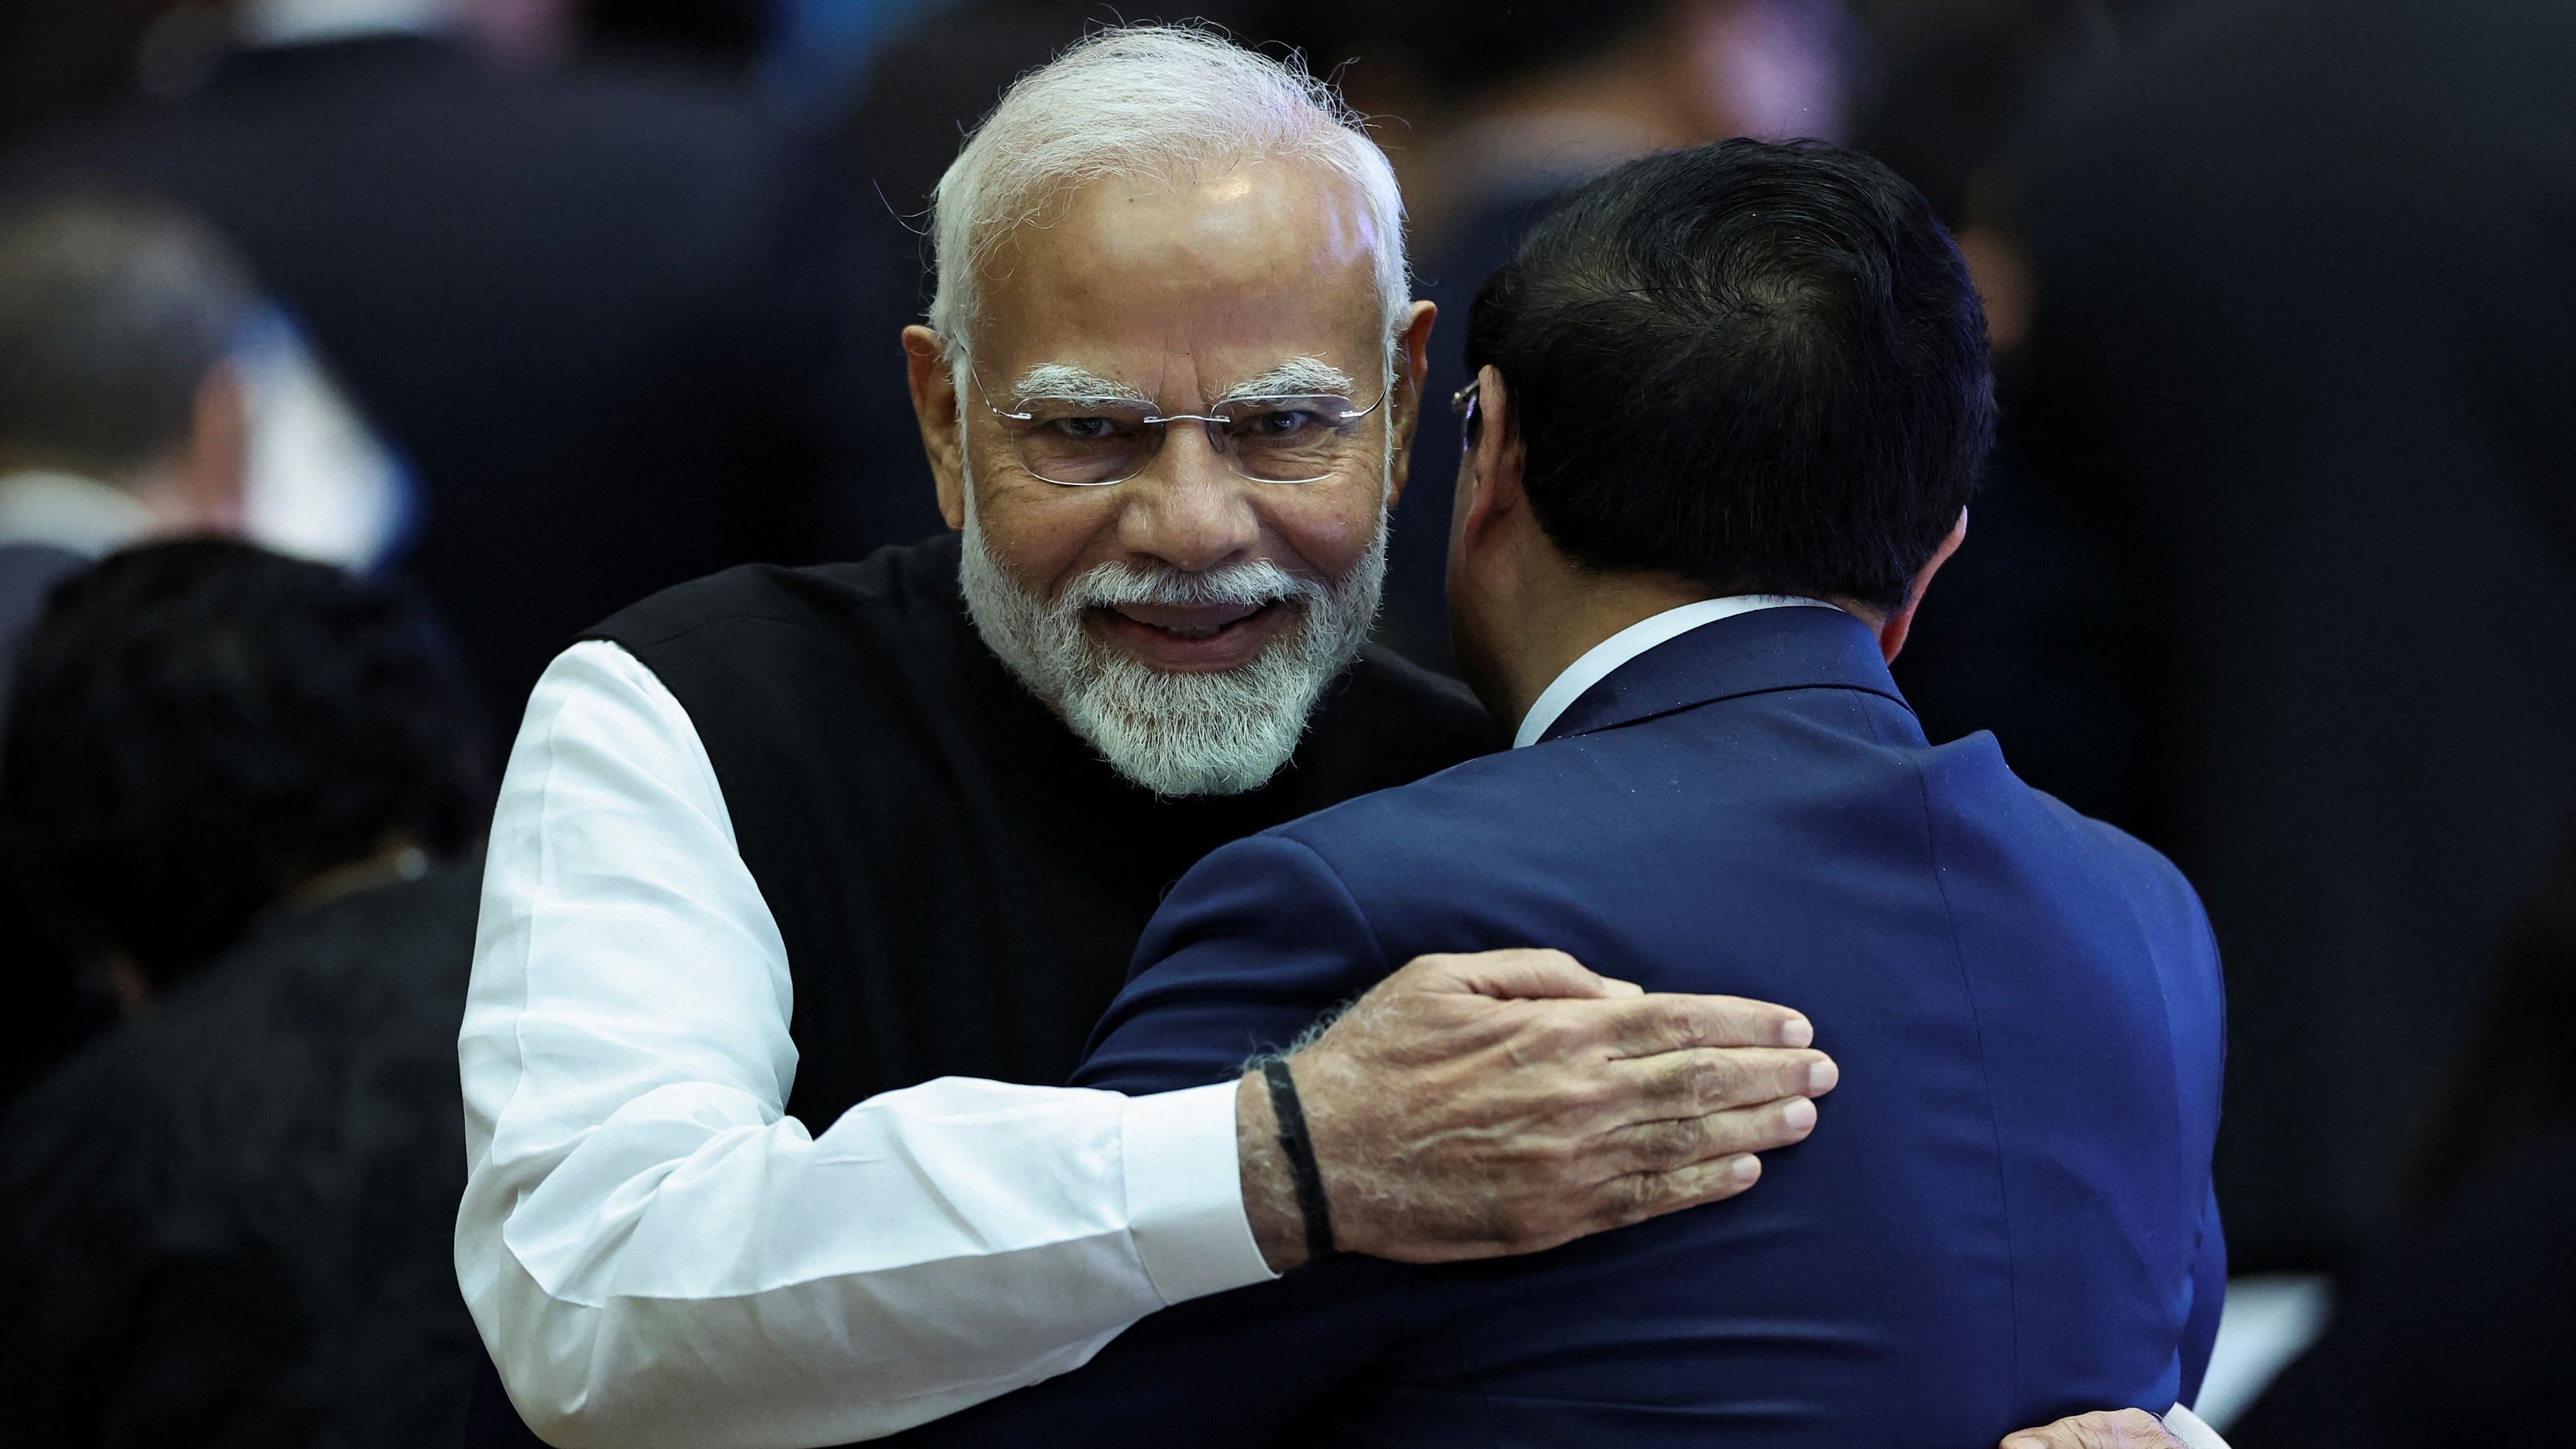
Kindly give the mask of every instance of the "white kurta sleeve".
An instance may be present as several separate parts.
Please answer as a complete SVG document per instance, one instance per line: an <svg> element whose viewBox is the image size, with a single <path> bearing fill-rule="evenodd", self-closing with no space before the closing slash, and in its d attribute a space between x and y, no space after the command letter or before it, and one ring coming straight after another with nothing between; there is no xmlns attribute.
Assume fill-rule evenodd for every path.
<svg viewBox="0 0 2576 1449"><path fill-rule="evenodd" d="M515 1403L537 1433L560 1446L811 1446L884 1435L1080 1365L1133 1321L1162 1305L1268 1278L1240 1203L1231 1084L1145 1098L947 1078L861 1102L816 1136L783 1112L796 1067L785 946L735 840L712 765L684 710L647 668L617 646L592 641L566 650L538 684L508 765L493 826L472 981L459 1045L471 1176L456 1230L457 1269L465 1297Z"/></svg>

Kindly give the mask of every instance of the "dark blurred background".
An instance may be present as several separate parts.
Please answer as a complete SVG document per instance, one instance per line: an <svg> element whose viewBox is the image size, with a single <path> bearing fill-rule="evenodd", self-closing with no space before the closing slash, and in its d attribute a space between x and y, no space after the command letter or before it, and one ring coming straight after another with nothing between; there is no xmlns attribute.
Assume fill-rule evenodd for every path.
<svg viewBox="0 0 2576 1449"><path fill-rule="evenodd" d="M923 308L926 194L1000 88L1097 22L1203 18L1335 77L1391 155L1409 196L1419 291L1441 305L1430 396L1462 385L1456 329L1477 286L1553 196L1621 158L1734 134L1833 138L1878 154L1929 194L1976 271L1995 345L2005 425L1965 550L1943 575L1897 673L1936 740L1992 729L2024 778L2166 850L2205 894L2231 977L2231 1070L2218 1180L2240 1286L2209 1393L2224 1419L2316 1331L2336 1290L2383 1280L2460 1186L2566 1125L2571 1036L2477 1025L2576 820L2576 9L2548 0L1220 0L1180 9L1001 0L0 0L0 196L145 196L199 218L259 292L242 352L251 461L235 521L253 540L372 575L444 623L498 749L536 672L570 634L655 588L735 563L840 558L936 529L894 334ZM1449 660L1439 589L1457 433L1428 408L1395 530L1384 637L1428 664ZM27 1083L105 1012L23 932L10 989L44 1008L14 1013L0 1078ZM2563 1004L2576 953L2518 951L2521 999ZM2512 1131L2489 1131L2487 1059L2521 1063L2496 1094ZM2576 1321L2562 1263L2550 1289L2559 1344ZM0 478L0 566L19 538Z"/></svg>

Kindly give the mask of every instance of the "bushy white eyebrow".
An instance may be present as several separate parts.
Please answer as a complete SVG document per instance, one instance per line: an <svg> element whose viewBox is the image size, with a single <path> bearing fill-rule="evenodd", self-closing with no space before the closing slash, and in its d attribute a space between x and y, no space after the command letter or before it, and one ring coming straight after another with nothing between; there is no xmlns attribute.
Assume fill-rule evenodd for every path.
<svg viewBox="0 0 2576 1449"><path fill-rule="evenodd" d="M1010 389L1014 407L1042 399L1090 403L1118 402L1153 406L1153 400L1134 385L1101 376L1079 366L1049 363L1032 367L1016 380ZM1349 374L1316 357L1305 356L1288 358L1262 374L1235 384L1210 402L1210 406L1236 400L1280 396L1333 395L1348 396L1355 384Z"/></svg>
<svg viewBox="0 0 2576 1449"><path fill-rule="evenodd" d="M1318 358L1306 356L1287 359L1264 374L1238 383L1214 401L1220 403L1233 400L1263 397L1313 395L1350 395L1355 384L1352 376Z"/></svg>
<svg viewBox="0 0 2576 1449"><path fill-rule="evenodd" d="M1032 367L1015 381L1010 390L1014 406L1023 406L1040 399L1058 399L1085 403L1118 402L1151 405L1151 399L1134 385L1107 378L1077 366L1049 363Z"/></svg>

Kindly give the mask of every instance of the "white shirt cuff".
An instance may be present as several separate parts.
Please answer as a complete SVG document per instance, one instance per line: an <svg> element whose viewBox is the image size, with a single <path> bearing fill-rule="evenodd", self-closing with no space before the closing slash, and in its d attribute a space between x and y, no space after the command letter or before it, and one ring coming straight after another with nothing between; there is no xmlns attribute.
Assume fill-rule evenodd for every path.
<svg viewBox="0 0 2576 1449"><path fill-rule="evenodd" d="M2186 1406L2177 1403L2163 1419L2169 1432L2191 1449L2230 1449L2225 1440L2211 1427Z"/></svg>
<svg viewBox="0 0 2576 1449"><path fill-rule="evenodd" d="M1147 1277L1166 1305L1274 1278L1252 1235L1242 1199L1235 1105L1236 1082L1128 1099L1121 1124L1130 1230Z"/></svg>

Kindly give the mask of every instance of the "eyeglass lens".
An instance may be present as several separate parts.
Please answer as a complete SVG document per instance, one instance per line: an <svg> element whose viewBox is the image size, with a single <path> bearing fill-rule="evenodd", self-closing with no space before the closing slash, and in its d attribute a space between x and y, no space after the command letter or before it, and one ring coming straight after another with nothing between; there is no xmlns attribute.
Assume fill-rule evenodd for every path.
<svg viewBox="0 0 2576 1449"><path fill-rule="evenodd" d="M1254 481L1313 482L1331 476L1355 446L1360 412L1348 398L1326 395L1245 398L1216 406L1213 422L1202 422L1211 443L1237 473ZM1039 479L1066 485L1091 486L1125 481L1147 468L1160 448L1168 425L1143 408L1091 400L1037 399L1024 404L1014 432L1022 466Z"/></svg>

